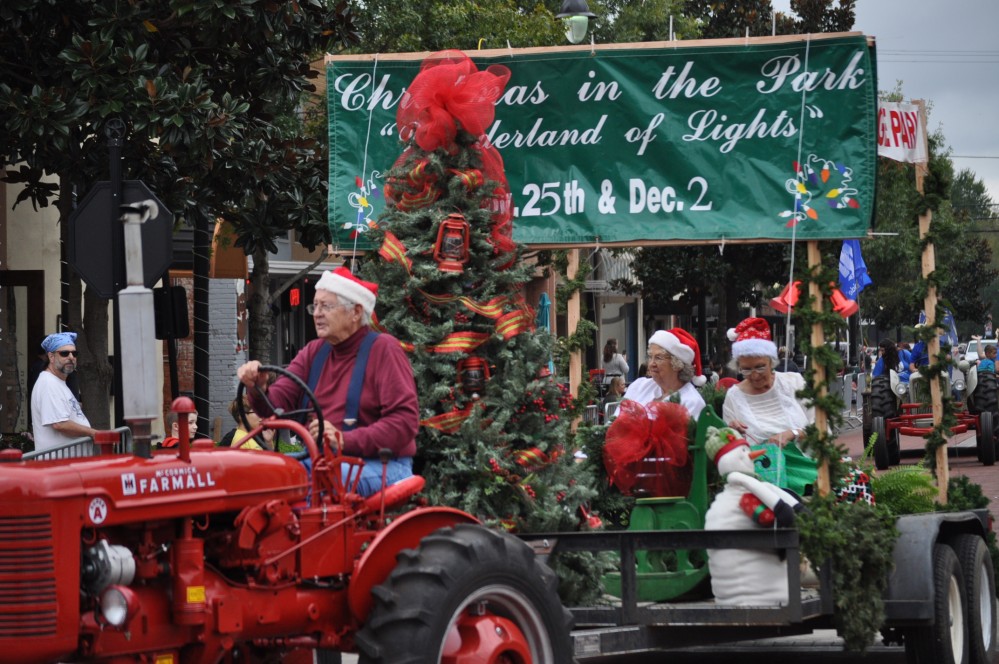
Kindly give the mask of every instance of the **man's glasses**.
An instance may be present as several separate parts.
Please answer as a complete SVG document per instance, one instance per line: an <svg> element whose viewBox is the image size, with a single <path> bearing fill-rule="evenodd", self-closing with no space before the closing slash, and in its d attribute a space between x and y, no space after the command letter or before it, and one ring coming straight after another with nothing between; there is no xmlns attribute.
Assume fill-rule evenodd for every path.
<svg viewBox="0 0 999 664"><path fill-rule="evenodd" d="M766 365L762 365L749 369L739 369L739 373L743 378L747 378L755 374L764 374L771 368Z"/></svg>
<svg viewBox="0 0 999 664"><path fill-rule="evenodd" d="M344 307L348 307L353 305L344 304L340 303L336 304L324 303L319 304L310 304L306 306L306 310L309 315L313 315L318 312L322 314L325 314L330 312L337 308Z"/></svg>
<svg viewBox="0 0 999 664"><path fill-rule="evenodd" d="M78 357L78 351L72 350L74 351L66 350L55 351L59 356L64 358L69 356Z"/></svg>

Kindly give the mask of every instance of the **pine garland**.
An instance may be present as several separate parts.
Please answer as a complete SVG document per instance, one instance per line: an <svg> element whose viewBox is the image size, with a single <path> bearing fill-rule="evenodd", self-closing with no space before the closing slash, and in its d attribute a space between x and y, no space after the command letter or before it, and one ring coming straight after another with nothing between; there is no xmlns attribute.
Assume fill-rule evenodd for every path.
<svg viewBox="0 0 999 664"><path fill-rule="evenodd" d="M884 621L884 606L882 597L891 567L893 547L898 535L891 512L864 502L838 502L834 494L813 497L798 520L802 552L814 565L830 565L835 606L834 623L848 650L864 651ZM809 335L802 345L813 362L806 375L806 387L797 395L827 414L829 430L821 431L813 425L808 426L801 448L820 464L827 463L832 482L848 475L848 466L842 461L848 451L829 433L842 427L844 405L840 396L828 388L842 365L840 355L828 347L812 347ZM810 330L815 323L821 325L827 338L832 338L844 324L842 317L825 309L813 312L810 283L817 284L823 303L827 302L837 279L836 270L816 265L810 273L801 277L803 293L795 310L802 329ZM825 368L825 380L817 383L814 365Z"/></svg>

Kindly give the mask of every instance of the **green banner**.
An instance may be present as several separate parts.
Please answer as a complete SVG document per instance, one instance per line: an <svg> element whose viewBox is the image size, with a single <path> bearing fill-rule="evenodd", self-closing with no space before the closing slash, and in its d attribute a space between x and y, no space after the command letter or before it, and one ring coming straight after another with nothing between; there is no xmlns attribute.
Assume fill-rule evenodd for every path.
<svg viewBox="0 0 999 664"><path fill-rule="evenodd" d="M876 161L876 77L867 38L855 34L658 44L639 44L476 52L470 54L480 69L493 64L506 65L512 74L487 136L502 156L515 207L514 240L532 245L583 245L672 241L695 242L848 238L866 235L873 209ZM398 98L420 69L421 56L339 56L328 59L327 72L330 144L329 220L336 240L342 250L367 249L363 233L384 209L383 177L403 149L394 127Z"/></svg>

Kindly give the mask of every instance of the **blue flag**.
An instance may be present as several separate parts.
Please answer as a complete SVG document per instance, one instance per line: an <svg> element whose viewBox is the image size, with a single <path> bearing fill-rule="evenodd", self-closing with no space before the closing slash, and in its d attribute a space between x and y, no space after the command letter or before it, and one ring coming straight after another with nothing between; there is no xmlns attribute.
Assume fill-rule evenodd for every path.
<svg viewBox="0 0 999 664"><path fill-rule="evenodd" d="M953 347L958 346L959 342L954 316L950 310L945 308L943 317L941 324L945 329L939 336L940 343L949 345ZM919 326L925 325L927 321L925 311L921 310L918 317L917 324Z"/></svg>
<svg viewBox="0 0 999 664"><path fill-rule="evenodd" d="M866 265L862 257L859 240L855 239L843 241L839 263L839 279L840 289L850 300L855 300L865 287L873 283L868 274Z"/></svg>

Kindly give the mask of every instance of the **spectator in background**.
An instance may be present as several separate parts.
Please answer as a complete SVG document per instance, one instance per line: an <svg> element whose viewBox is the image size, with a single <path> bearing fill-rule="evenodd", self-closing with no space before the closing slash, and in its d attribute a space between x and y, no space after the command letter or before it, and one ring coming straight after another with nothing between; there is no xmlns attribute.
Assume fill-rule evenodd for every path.
<svg viewBox="0 0 999 664"><path fill-rule="evenodd" d="M879 342L878 349L879 356L874 366L872 373L873 377L884 375L890 375L891 370L895 371L901 381L908 382L910 374L908 367L902 361L899 357L898 351L895 343L888 339L884 339Z"/></svg>
<svg viewBox="0 0 999 664"><path fill-rule="evenodd" d="M778 361L775 370L782 372L792 372L801 373L801 370L791 357L789 357L785 346L781 346L778 350Z"/></svg>
<svg viewBox="0 0 999 664"><path fill-rule="evenodd" d="M169 432L162 442L159 446L162 449L179 447L179 428L178 413L170 410L165 419L165 428ZM197 424L198 414L195 412L188 414L188 422L189 440L193 441L198 428Z"/></svg>
<svg viewBox="0 0 999 664"><path fill-rule="evenodd" d="M601 407L601 414L607 414L609 406L618 402L622 399L626 391L624 378L620 376L615 376L608 385L607 393L603 400Z"/></svg>
<svg viewBox="0 0 999 664"><path fill-rule="evenodd" d="M275 450L275 430L267 429L251 439L248 435L249 431L254 429L260 424L261 418L254 410L245 394L243 398L243 408L249 429L245 429L239 415L238 400L234 399L230 404L228 410L236 424L236 428L226 434L220 442L220 446L229 446L240 449L249 450Z"/></svg>
<svg viewBox="0 0 999 664"><path fill-rule="evenodd" d="M617 340L613 338L609 338L604 346L602 360L602 367L604 370L603 384L609 385L614 377L626 377L629 370L629 366L624 356L618 350L618 345Z"/></svg>
<svg viewBox="0 0 999 664"><path fill-rule="evenodd" d="M35 451L47 450L81 437L93 437L96 432L83 412L79 401L67 385L67 378L76 371L78 352L75 342L78 334L72 332L63 332L48 335L41 344L47 355L48 365L39 375L33 387L31 398L31 406Z"/></svg>
<svg viewBox="0 0 999 664"><path fill-rule="evenodd" d="M989 372L994 374L996 372L995 365L995 361L997 354L996 346L989 344L984 348L985 359L979 360L978 365L978 372L981 373Z"/></svg>
<svg viewBox="0 0 999 664"><path fill-rule="evenodd" d="M987 313L984 326L984 338L993 338L993 323L991 313Z"/></svg>
<svg viewBox="0 0 999 664"><path fill-rule="evenodd" d="M910 345L905 342L898 342L896 346L899 359L908 370L911 360L911 354Z"/></svg>

